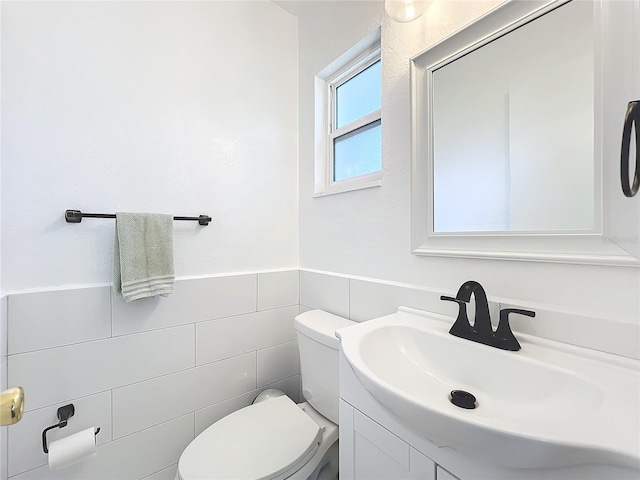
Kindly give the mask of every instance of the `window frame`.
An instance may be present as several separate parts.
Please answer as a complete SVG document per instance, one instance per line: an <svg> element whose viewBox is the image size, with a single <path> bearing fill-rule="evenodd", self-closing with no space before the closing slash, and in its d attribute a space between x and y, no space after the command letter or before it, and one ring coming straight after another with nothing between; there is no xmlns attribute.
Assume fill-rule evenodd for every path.
<svg viewBox="0 0 640 480"><path fill-rule="evenodd" d="M381 60L380 28L379 28L327 67L316 76L315 155L315 197L378 186L382 185L382 164L380 170L366 174L341 180L334 180L334 146L335 140L377 122L382 126L382 108L361 117L339 128L334 128L337 123L336 95L339 87Z"/></svg>

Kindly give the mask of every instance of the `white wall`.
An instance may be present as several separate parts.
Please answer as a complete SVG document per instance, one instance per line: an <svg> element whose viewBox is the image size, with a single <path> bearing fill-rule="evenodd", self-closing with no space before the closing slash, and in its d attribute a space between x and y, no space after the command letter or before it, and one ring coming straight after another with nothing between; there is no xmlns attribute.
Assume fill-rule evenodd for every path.
<svg viewBox="0 0 640 480"><path fill-rule="evenodd" d="M67 208L88 212L147 211L188 215L209 214L214 222L204 229L193 222L175 222L175 268L177 277L298 266L297 197L297 39L296 18L270 2L210 2L2 2L2 288L4 292L55 286L111 282L114 220L87 219L78 225L64 223L63 214Z"/></svg>
<svg viewBox="0 0 640 480"><path fill-rule="evenodd" d="M251 402L259 390L272 384L299 400L298 358L292 318L298 312L297 105L297 19L269 1L159 2L51 2L1 2L2 81L1 188L0 387L23 385L28 409L21 423L0 429L0 478L174 478L177 458L191 439L216 419ZM210 214L214 221L206 228L191 222L174 222L176 289L171 297L126 304L110 291L115 221L87 219L78 225L63 222L66 208L87 212L148 211L188 215ZM56 408L73 401L77 412L67 428L52 432L54 439L92 425L101 426L97 459L66 470L50 471L40 445L41 429L56 422Z"/></svg>
<svg viewBox="0 0 640 480"><path fill-rule="evenodd" d="M301 268L397 282L453 292L466 280L475 279L484 285L492 301L606 318L636 325L640 324L640 275L637 269L502 261L418 257L410 254L410 94L409 59L500 3L496 1L434 1L425 16L408 24L395 23L384 17L382 2L357 1L352 2L304 2L300 8L299 25L300 59L300 261ZM326 65L375 28L382 23L383 187L313 199L313 77Z"/></svg>

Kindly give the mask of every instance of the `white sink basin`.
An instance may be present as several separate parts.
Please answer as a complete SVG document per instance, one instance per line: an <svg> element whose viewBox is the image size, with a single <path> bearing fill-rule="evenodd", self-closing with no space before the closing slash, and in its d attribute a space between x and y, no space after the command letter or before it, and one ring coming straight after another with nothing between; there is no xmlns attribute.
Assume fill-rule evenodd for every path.
<svg viewBox="0 0 640 480"><path fill-rule="evenodd" d="M525 335L516 335L523 348L517 352L504 351L447 334L454 319L402 307L399 312L338 331L344 355L362 384L381 405L411 431L441 447L447 447L492 465L516 468L550 468L590 463L615 465L640 469L640 362ZM462 390L472 393L477 399L475 409L464 409L450 403L451 390Z"/></svg>

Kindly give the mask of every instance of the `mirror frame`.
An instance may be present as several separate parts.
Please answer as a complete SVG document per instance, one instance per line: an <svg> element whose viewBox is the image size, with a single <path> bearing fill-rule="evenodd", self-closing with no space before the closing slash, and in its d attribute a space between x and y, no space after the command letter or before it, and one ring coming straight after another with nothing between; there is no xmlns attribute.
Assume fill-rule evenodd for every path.
<svg viewBox="0 0 640 480"><path fill-rule="evenodd" d="M600 92L603 74L600 59L600 40L596 41L595 49L594 148L595 169L594 178L599 190L595 192L595 233L543 232L465 232L443 233L434 232L433 187L434 183L433 134L433 72L450 62L567 3L572 0L532 0L524 2L511 0L498 6L481 17L412 58L410 62L411 88L411 221L412 253L418 255L585 264L625 266L638 266L639 262L634 256L604 236L605 204L602 152L602 96ZM600 34L595 25L602 26L600 0L594 2L594 33Z"/></svg>

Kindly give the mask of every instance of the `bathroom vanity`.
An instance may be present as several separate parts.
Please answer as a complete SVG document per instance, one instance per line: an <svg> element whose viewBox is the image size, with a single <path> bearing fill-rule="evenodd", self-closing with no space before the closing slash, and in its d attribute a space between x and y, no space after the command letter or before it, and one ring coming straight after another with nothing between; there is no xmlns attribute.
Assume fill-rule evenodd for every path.
<svg viewBox="0 0 640 480"><path fill-rule="evenodd" d="M344 479L515 480L600 480L604 479L635 480L640 476L640 433L637 429L640 375L637 361L517 333L523 349L517 352L506 351L455 337L448 333L454 318L401 307L399 312L338 331L341 340L340 375L340 477ZM478 409L463 410L451 404L448 392L458 388L473 391L478 397Z"/></svg>

